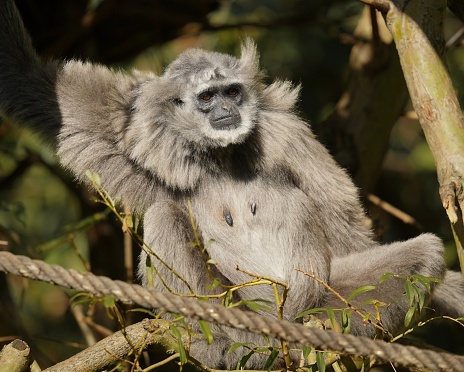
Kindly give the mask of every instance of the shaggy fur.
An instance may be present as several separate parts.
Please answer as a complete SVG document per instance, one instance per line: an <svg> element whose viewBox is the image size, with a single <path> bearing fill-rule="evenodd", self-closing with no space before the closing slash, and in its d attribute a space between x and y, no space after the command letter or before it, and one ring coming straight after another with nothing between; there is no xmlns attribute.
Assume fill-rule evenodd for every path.
<svg viewBox="0 0 464 372"><path fill-rule="evenodd" d="M187 202L191 201L192 210L202 242L207 245L207 256L214 260L213 274L225 284L237 284L250 280L240 269L288 283L290 287L284 316L291 320L303 310L321 306L343 306L320 285L294 269L311 271L346 297L356 288L369 283L378 287L368 295L392 305L382 308L382 319L392 332L400 330L408 306L401 281L393 279L377 285L383 273L408 274L416 273L446 279L437 286L431 304L446 310L452 315L464 315L464 286L458 274L445 272L442 242L428 233L407 242L378 246L363 223L364 213L358 199L358 192L350 179L315 138L307 124L293 112L299 90L286 81L277 81L269 85L264 84L255 47L251 41L244 42L240 58L196 49L186 51L159 76L139 72L127 73L112 71L103 66L73 60L44 62L36 54L11 0L0 0L0 112L5 116L37 131L56 142L61 163L74 172L78 180L85 181L85 171L90 170L99 174L103 185L111 195L122 198L134 211L145 212L145 241L162 259L187 280L196 294L207 294L210 281L201 252L189 244L194 240ZM242 87L242 99L239 106L241 121L236 129L213 129L205 113L198 109L196 102L199 93L208 88L236 84ZM210 367L234 368L244 349L226 353L231 343L248 341L265 344L262 338L236 330L213 327L215 339L210 347L200 340L193 341L191 354ZM150 259L166 283L154 278L155 289L166 291L165 283L174 292L189 293L185 284L155 258ZM236 299L264 299L274 302L274 294L269 286L256 286L238 291ZM374 336L374 329L353 316L352 334ZM253 356L247 367L262 368L265 357ZM145 271L146 253L141 254L140 277L148 284Z"/></svg>

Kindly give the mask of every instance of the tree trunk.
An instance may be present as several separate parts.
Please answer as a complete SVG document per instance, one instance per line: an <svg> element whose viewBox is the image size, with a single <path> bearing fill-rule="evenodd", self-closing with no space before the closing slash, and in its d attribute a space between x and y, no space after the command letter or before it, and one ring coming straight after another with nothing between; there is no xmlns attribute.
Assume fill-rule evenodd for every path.
<svg viewBox="0 0 464 372"><path fill-rule="evenodd" d="M412 102L435 160L440 188L440 196L452 226L462 272L464 268L464 253L463 249L464 239L463 221L464 199L463 187L464 177L464 117L447 70L444 55L443 20L447 4L445 0L399 0L391 1L368 0L364 1L384 12L387 25L394 39L400 58L401 64Z"/></svg>

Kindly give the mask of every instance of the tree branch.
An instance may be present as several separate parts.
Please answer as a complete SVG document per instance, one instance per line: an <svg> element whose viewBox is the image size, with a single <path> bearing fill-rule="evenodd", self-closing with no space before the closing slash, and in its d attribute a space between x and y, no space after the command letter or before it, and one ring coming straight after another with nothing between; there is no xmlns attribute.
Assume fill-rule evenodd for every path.
<svg viewBox="0 0 464 372"><path fill-rule="evenodd" d="M464 116L456 96L452 83L445 65L444 55L443 20L447 0L396 0L391 2L386 16L387 26L392 34L400 56L400 60L413 105L435 160L442 202L452 226L457 246L461 269L464 270L464 253L463 249L464 239L463 223L464 197L463 189L464 175Z"/></svg>
<svg viewBox="0 0 464 372"><path fill-rule="evenodd" d="M157 320L154 328L152 321L147 319L128 327L102 340L90 347L64 361L44 370L43 372L77 371L97 371L124 359L129 355L150 345L155 343L162 344L166 350L175 350L177 346L177 340L171 337L164 335L164 328L169 329L167 321Z"/></svg>

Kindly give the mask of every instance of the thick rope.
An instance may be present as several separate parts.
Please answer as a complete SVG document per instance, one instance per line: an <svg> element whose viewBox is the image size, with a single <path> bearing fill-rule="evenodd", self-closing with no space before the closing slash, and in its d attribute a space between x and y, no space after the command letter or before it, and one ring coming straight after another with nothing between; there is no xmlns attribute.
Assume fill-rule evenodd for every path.
<svg viewBox="0 0 464 372"><path fill-rule="evenodd" d="M424 368L434 371L455 371L464 372L464 357L452 354L396 344L350 335L345 335L313 328L304 327L300 324L282 321L233 308L229 309L217 304L213 304L191 298L183 297L161 292L101 276L96 276L87 272L83 273L70 269L65 269L57 265L50 265L38 260L32 260L27 257L14 255L8 252L0 252L0 271L32 279L44 281L64 287L87 292L98 297L110 295L127 304L137 304L146 308L154 308L176 313L192 318L228 326L259 334L265 334L273 338L282 339L304 345L309 345L317 349L360 356L371 356L385 362L391 362L398 366Z"/></svg>

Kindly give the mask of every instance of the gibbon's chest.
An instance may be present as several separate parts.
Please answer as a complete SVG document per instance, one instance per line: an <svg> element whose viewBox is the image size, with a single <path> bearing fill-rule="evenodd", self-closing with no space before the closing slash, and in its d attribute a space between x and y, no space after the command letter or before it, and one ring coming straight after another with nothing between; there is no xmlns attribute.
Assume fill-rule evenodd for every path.
<svg viewBox="0 0 464 372"><path fill-rule="evenodd" d="M323 239L323 232L317 219L311 199L295 186L264 179L258 178L245 182L221 179L209 183L207 187L201 187L198 194L191 198L193 215L200 234L209 254L224 269L226 265L231 271L239 262L243 269L258 273L264 265L265 259L273 260L265 266L272 265L276 267L275 263L288 261L288 255L301 254L300 250L308 250ZM287 269L283 267L281 273L283 278Z"/></svg>

